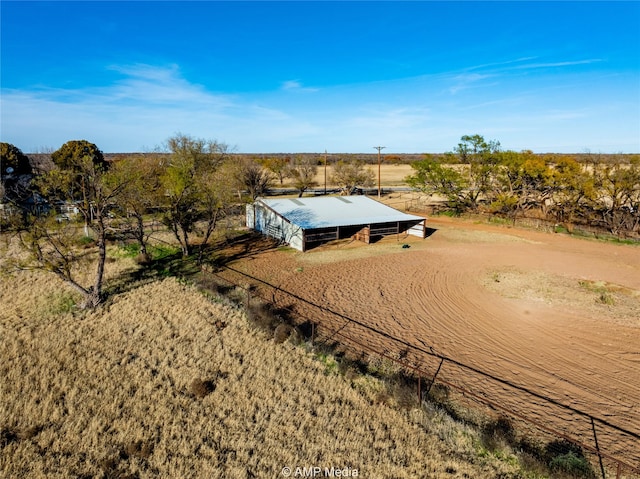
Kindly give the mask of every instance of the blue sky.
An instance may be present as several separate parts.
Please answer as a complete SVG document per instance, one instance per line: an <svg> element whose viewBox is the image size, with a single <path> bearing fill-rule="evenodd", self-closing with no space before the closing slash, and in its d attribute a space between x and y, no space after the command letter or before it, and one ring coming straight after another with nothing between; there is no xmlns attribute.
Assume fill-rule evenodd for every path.
<svg viewBox="0 0 640 479"><path fill-rule="evenodd" d="M501 143L504 149L562 152L640 153L640 2L508 2L337 2L242 2L131 2L127 1L17 2L1 1L0 138L28 152L56 149L69 139L88 139L106 152L151 151L178 132L225 143L240 153L290 152L375 153L374 146L386 146L384 153L444 152L452 150L464 134L478 134Z"/></svg>

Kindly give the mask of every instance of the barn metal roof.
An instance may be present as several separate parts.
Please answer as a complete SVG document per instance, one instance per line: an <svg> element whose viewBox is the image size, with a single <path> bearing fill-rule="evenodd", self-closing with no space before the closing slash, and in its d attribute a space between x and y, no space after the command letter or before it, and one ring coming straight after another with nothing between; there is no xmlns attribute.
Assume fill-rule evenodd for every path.
<svg viewBox="0 0 640 479"><path fill-rule="evenodd" d="M406 221L423 221L423 217L406 214L366 196L325 196L321 197L275 199L258 199L265 205L289 221L305 230L338 226L347 226Z"/></svg>

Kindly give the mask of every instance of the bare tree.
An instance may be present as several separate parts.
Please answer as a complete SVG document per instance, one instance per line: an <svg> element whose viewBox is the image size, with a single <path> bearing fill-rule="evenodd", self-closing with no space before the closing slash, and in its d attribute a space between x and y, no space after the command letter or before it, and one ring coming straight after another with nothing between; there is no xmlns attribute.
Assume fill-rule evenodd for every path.
<svg viewBox="0 0 640 479"><path fill-rule="evenodd" d="M234 172L233 174L237 187L242 190L246 190L252 201L266 193L273 182L274 177L272 172L265 168L256 161L250 158L242 157L234 164Z"/></svg>
<svg viewBox="0 0 640 479"><path fill-rule="evenodd" d="M165 207L164 221L173 233L181 246L183 256L188 256L191 252L190 235L195 231L197 223L204 220L209 225L215 226L215 221L219 212L216 202L211 200L214 196L213 191L218 187L226 187L226 183L219 183L214 180L215 174L228 159L228 149L227 145L210 140L197 139L184 134L179 134L167 140L167 147L171 154L168 163L161 179L164 190Z"/></svg>
<svg viewBox="0 0 640 479"><path fill-rule="evenodd" d="M162 161L157 154L138 156L128 156L115 161L106 180L112 184L122 184L123 188L120 195L117 207L114 211L120 212L119 233L127 237L135 239L139 246L141 255L147 262L150 258L147 249L147 243L154 229L148 227L145 223L150 211L161 202L163 192L161 182Z"/></svg>
<svg viewBox="0 0 640 479"><path fill-rule="evenodd" d="M599 166L595 172L598 189L600 194L596 202L596 209L604 224L611 233L618 235L623 231L637 231L640 223L640 173L640 163L639 159L634 159L628 164L624 164L621 159L615 158L611 164Z"/></svg>
<svg viewBox="0 0 640 479"><path fill-rule="evenodd" d="M299 198L303 195L306 190L317 185L315 179L318 167L316 161L310 157L306 157L302 158L298 157L293 160L289 165L287 169L287 176L292 178L293 186L299 191Z"/></svg>
<svg viewBox="0 0 640 479"><path fill-rule="evenodd" d="M350 195L355 192L357 187L370 187L374 184L375 180L374 172L366 168L364 162L360 161L344 162L346 161L340 160L334 166L332 180L335 184L339 186L343 195Z"/></svg>
<svg viewBox="0 0 640 479"><path fill-rule="evenodd" d="M268 158L262 161L263 166L273 173L277 178L281 186L285 178L288 176L291 159L290 157L271 157L273 158Z"/></svg>

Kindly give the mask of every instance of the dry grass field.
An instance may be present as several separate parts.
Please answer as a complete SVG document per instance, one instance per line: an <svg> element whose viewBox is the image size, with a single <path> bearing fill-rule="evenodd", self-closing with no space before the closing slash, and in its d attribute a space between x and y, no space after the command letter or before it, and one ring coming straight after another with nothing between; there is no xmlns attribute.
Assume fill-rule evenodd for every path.
<svg viewBox="0 0 640 479"><path fill-rule="evenodd" d="M406 186L404 179L408 176L414 173L414 171L409 164L394 164L382 163L380 168L381 182L384 187L402 186ZM315 178L317 184L317 188L324 187L325 175L323 166L319 166ZM327 185L329 188L337 186L330 181L333 174L333 166L327 165ZM373 172L375 180L375 185L377 186L378 165L367 165L364 167ZM291 186L290 179L285 179L282 186Z"/></svg>
<svg viewBox="0 0 640 479"><path fill-rule="evenodd" d="M419 409L410 405L400 408L378 400L386 384L372 377L339 375L328 356L319 361L317 355L288 341L279 344L249 325L243 311L224 299L204 295L193 286L169 277L118 285L121 291L95 312L81 312L74 309L74 297L54 278L43 273L25 272L0 279L0 476L4 478L251 478L279 478L284 467L350 468L365 478L496 478L517 477L514 456L501 452L501 459L483 449L477 430L455 422L437 408ZM131 259L121 258L108 262L109 284L117 283L120 276L138 268Z"/></svg>

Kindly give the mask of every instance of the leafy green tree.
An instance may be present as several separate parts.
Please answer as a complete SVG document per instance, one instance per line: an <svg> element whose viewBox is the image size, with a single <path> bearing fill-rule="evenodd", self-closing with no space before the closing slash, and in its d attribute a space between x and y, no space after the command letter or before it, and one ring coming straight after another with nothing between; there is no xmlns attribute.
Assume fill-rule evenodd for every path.
<svg viewBox="0 0 640 479"><path fill-rule="evenodd" d="M493 200L492 195L495 195L498 166L498 154L500 150L500 143L496 141L487 141L480 135L466 135L461 137L461 141L454 149L460 164L447 166L430 156L411 165L415 172L406 179L407 183L415 189L430 194L439 194L447 198L449 207L459 212L467 210L477 210L481 200ZM450 164L454 158L450 152L443 157Z"/></svg>
<svg viewBox="0 0 640 479"><path fill-rule="evenodd" d="M120 234L135 239L139 246L141 256L146 260L150 259L147 249L148 240L153 232L153 220L149 228L148 221L149 213L153 208L161 203L162 188L161 183L162 164L160 158L156 155L147 155L139 156L126 156L115 161L105 180L111 185L122 185L118 201L117 208L113 210L120 213L117 226Z"/></svg>
<svg viewBox="0 0 640 479"><path fill-rule="evenodd" d="M29 159L21 150L12 144L2 142L0 145L0 174L3 180L9 176L25 175L32 174L32 170Z"/></svg>
<svg viewBox="0 0 640 479"><path fill-rule="evenodd" d="M262 162L263 166L273 173L278 179L281 186L284 180L288 175L291 158L287 157L273 157L266 159Z"/></svg>
<svg viewBox="0 0 640 479"><path fill-rule="evenodd" d="M464 174L452 167L445 166L428 154L425 159L412 163L411 166L416 172L412 175L408 176L405 180L409 186L414 189L430 195L436 194L444 196L447 200L448 206L459 212L463 211L468 206L469 202L466 193L468 184Z"/></svg>
<svg viewBox="0 0 640 479"><path fill-rule="evenodd" d="M215 225L215 220L218 216L219 210L215 201L209 201L214 198L213 191L217 186L222 188L227 186L226 182L218 182L214 175L228 159L227 145L211 140L197 139L187 135L179 134L167 140L167 148L170 153L170 158L161 177L161 183L164 190L165 207L164 222L174 234L180 245L184 256L191 255L191 248L190 235L195 232L198 222L203 221ZM209 198L207 205L203 204L203 197Z"/></svg>
<svg viewBox="0 0 640 479"><path fill-rule="evenodd" d="M338 185L343 195L350 195L354 193L357 187L362 187L367 188L373 186L375 181L375 176L374 172L367 168L364 162L360 160L349 161L339 160L334 166L331 182Z"/></svg>
<svg viewBox="0 0 640 479"><path fill-rule="evenodd" d="M114 207L118 195L122 188L122 184L111 184L105 180L106 171L103 162L95 161L95 157L89 153L85 156L74 156L59 164L64 165L40 176L35 182L39 191L50 205L65 204L78 209L84 218L91 219L88 223L94 238L86 238L86 228L84 236L79 231L77 224L57 215L55 209L48 215L32 215L19 233L20 240L27 254L19 267L40 269L53 273L84 296L81 308L93 308L100 304L104 298L103 291L104 272L106 260L106 235L109 210ZM98 258L91 264L95 264L93 279L89 285L82 282L80 273L77 268L81 260L88 257L88 249L79 247L84 241L86 245L94 245ZM81 191L81 202L77 200Z"/></svg>
<svg viewBox="0 0 640 479"><path fill-rule="evenodd" d="M54 164L58 167L57 171L67 177L63 182L61 177L60 185L64 184L70 188L68 191L61 191L57 193L65 197L65 201L74 201L81 205L81 209L85 222L85 236L89 236L89 227L94 218L91 206L91 194L86 183L91 180L89 169L90 168L100 175L108 170L110 165L104 158L102 151L94 144L84 140L73 140L67 142L51 154Z"/></svg>
<svg viewBox="0 0 640 479"><path fill-rule="evenodd" d="M109 166L108 162L106 161L102 152L96 145L85 140L71 140L62 145L58 150L54 151L51 155L52 160L57 167L63 170L73 170L79 168L80 161L86 157L91 158L92 162L103 171L107 170Z"/></svg>
<svg viewBox="0 0 640 479"><path fill-rule="evenodd" d="M588 223L592 221L594 203L597 197L597 193L594 178L574 157L563 156L555 160L552 166L553 172L552 178L553 186L553 194L548 213L556 220L565 224L568 230L572 231L574 222L580 220Z"/></svg>
<svg viewBox="0 0 640 479"><path fill-rule="evenodd" d="M292 184L299 192L298 196L301 197L307 189L311 188L317 185L315 179L318 167L316 161L310 157L297 157L289 165L287 169L287 176L292 178Z"/></svg>
<svg viewBox="0 0 640 479"><path fill-rule="evenodd" d="M467 163L471 164L479 162L482 163L486 163L490 157L500 151L500 143L495 140L486 141L482 135L475 134L477 135L463 135L459 144L453 149L459 156L462 163Z"/></svg>
<svg viewBox="0 0 640 479"><path fill-rule="evenodd" d="M520 152L508 151L499 153L499 167L497 171L497 180L496 185L498 192L491 206L493 210L511 216L515 222L519 213L523 214L530 209L539 207L544 210L551 199L555 190L554 172L551 168L548 160L535 155L530 150Z"/></svg>
<svg viewBox="0 0 640 479"><path fill-rule="evenodd" d="M0 201L6 201L19 206L31 195L30 186L32 171L29 159L20 149L11 144L2 142L0 145Z"/></svg>
<svg viewBox="0 0 640 479"><path fill-rule="evenodd" d="M467 187L466 194L466 199L467 207L474 210L478 209L478 204L481 199L491 201L490 194L494 189L494 185L498 168L498 157L500 150L500 143L496 140L485 141L484 136L477 135L465 135L461 137L461 141L454 150L459 155L461 163L470 165L467 168L461 169L466 178Z"/></svg>

